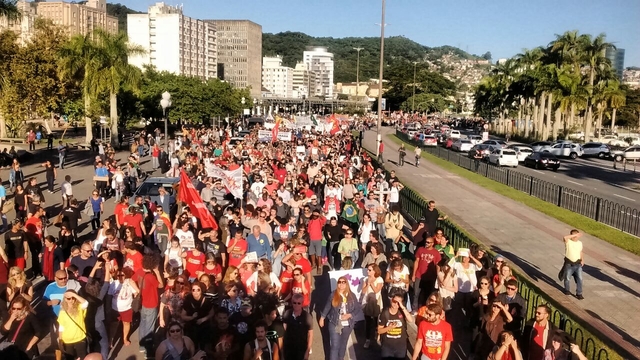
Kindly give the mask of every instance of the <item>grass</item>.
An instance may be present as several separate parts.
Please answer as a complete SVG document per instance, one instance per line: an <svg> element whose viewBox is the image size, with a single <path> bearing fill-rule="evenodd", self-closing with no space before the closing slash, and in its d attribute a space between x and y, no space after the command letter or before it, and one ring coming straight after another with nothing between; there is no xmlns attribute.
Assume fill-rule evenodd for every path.
<svg viewBox="0 0 640 360"><path fill-rule="evenodd" d="M452 173L465 178L487 189L521 203L580 230L637 255L640 255L640 239L630 234L623 232L584 216L531 196L525 193L460 167L446 160L437 157L426 152L422 152L422 157L436 165ZM398 144L404 143L408 148L412 149L415 147L394 135L387 135L392 141Z"/></svg>

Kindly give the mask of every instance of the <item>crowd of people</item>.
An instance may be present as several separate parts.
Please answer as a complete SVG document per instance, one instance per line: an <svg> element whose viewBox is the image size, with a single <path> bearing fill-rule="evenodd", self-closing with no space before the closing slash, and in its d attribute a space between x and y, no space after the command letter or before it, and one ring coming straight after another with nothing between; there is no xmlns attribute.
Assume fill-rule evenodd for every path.
<svg viewBox="0 0 640 360"><path fill-rule="evenodd" d="M4 284L0 302L2 351L37 358L39 341L48 335L59 359L113 358L122 346L136 346L148 358L172 360L185 359L301 360L310 358L315 339L313 312L329 335L328 359L345 359L348 339L360 321L364 323L365 348L377 346L383 359L406 359L410 323L418 328L412 359L446 359L452 351L453 327L475 332L472 355L480 359L553 359L584 358L577 347L549 321L549 307L538 306L535 318L525 324L526 304L504 258L499 256L491 264L483 249L454 249L437 222L447 219L432 202L409 232L403 228L410 223L402 217L400 195L403 186L394 172L375 167L367 152L362 149L362 128L355 126L327 135L312 131L294 131L291 141L260 142L255 129L240 142L229 145L235 130L184 128L166 149L161 146L159 132L137 137L124 166L113 149L96 142L94 188L90 194L75 194L68 174L59 187L62 210L49 227L44 194L34 176L23 189L19 162L12 164L12 195L15 205L15 218L5 226L4 244L0 248L0 283ZM147 158L151 158L149 173L157 170L171 178L186 173L216 224L208 227L180 199L178 185L158 187L158 200L140 196L131 198ZM210 163L225 170L243 169L242 198L234 198L222 180L209 175ZM37 312L32 306L35 290L31 280L41 275L47 285L42 296L47 309ZM326 292L313 292L328 270L340 274ZM44 165L48 192L53 193L53 182L57 180L56 166L48 160ZM80 222L91 222L91 233L78 234ZM105 202L112 198L116 204L113 214L105 214ZM139 343L132 345L130 338L136 330ZM354 289L352 274L362 274ZM31 260L30 276L24 271Z"/></svg>

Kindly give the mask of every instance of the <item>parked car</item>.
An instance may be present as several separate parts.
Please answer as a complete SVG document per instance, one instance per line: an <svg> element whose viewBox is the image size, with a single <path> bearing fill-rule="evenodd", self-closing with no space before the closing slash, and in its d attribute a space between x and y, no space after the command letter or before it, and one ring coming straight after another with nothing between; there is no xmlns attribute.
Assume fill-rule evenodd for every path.
<svg viewBox="0 0 640 360"><path fill-rule="evenodd" d="M602 158L609 157L611 154L609 145L603 143L597 142L590 142L582 145L583 151L583 157L592 156L596 156Z"/></svg>
<svg viewBox="0 0 640 360"><path fill-rule="evenodd" d="M575 159L578 157L583 155L583 151L581 146L582 145L568 142L558 143L553 145L550 149L543 151L548 151L559 157L570 157L571 159Z"/></svg>
<svg viewBox="0 0 640 360"><path fill-rule="evenodd" d="M465 151L467 152L474 146L472 142L470 140L464 139L458 139L451 145L451 150L453 150L461 152Z"/></svg>
<svg viewBox="0 0 640 360"><path fill-rule="evenodd" d="M530 145L533 151L536 152L542 152L542 151L550 149L553 144L553 143L546 141L540 141L530 144Z"/></svg>
<svg viewBox="0 0 640 360"><path fill-rule="evenodd" d="M498 166L508 166L517 167L519 162L516 151L512 149L502 148L494 148L494 150L490 153L488 158L489 162Z"/></svg>
<svg viewBox="0 0 640 360"><path fill-rule="evenodd" d="M487 140L483 142L482 143L482 144L491 145L495 147L507 147L507 143L505 141L501 140Z"/></svg>
<svg viewBox="0 0 640 360"><path fill-rule="evenodd" d="M640 137L634 136L630 137L626 137L625 139L627 145L630 146L640 145ZM627 146L626 144L625 146Z"/></svg>
<svg viewBox="0 0 640 360"><path fill-rule="evenodd" d="M623 151L622 153L622 157L626 160L636 161L640 160L640 146L631 146Z"/></svg>
<svg viewBox="0 0 640 360"><path fill-rule="evenodd" d="M526 157L530 155L533 151L532 148L527 145L510 145L508 148L515 150L517 154L519 162L523 162Z"/></svg>
<svg viewBox="0 0 640 360"><path fill-rule="evenodd" d="M436 136L430 135L425 135L423 142L423 146L437 146L438 142L438 140Z"/></svg>
<svg viewBox="0 0 640 360"><path fill-rule="evenodd" d="M622 139L618 138L618 136L614 135L604 135L599 139L601 143L607 144L611 146L616 146L625 147L630 145L627 142Z"/></svg>
<svg viewBox="0 0 640 360"><path fill-rule="evenodd" d="M461 134L459 130L450 130L448 133L448 137L455 139L459 139L461 136Z"/></svg>
<svg viewBox="0 0 640 360"><path fill-rule="evenodd" d="M490 153L493 149L493 147L489 145L483 144L479 144L474 146L469 150L468 155L469 158L474 158L476 149L477 150L481 152L483 162L484 161L486 161Z"/></svg>
<svg viewBox="0 0 640 360"><path fill-rule="evenodd" d="M471 141L473 145L477 145L483 143L482 136L478 135L469 135L468 134L467 139Z"/></svg>
<svg viewBox="0 0 640 360"><path fill-rule="evenodd" d="M526 158L525 157L524 166L531 167L537 169L547 169L549 168L556 172L560 166L560 160L558 160L556 156L549 152L534 152Z"/></svg>
<svg viewBox="0 0 640 360"><path fill-rule="evenodd" d="M567 135L568 140L569 139L578 140L584 140L585 138L584 132L577 132L575 133L571 133Z"/></svg>

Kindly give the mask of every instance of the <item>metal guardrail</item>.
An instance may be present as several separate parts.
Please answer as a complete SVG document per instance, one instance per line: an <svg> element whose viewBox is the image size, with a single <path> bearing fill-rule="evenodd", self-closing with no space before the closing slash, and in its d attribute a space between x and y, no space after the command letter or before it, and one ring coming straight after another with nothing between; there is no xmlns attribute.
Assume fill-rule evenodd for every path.
<svg viewBox="0 0 640 360"><path fill-rule="evenodd" d="M618 360L632 358L610 340L601 335L600 337L593 334L598 332L587 322L570 313L551 297L543 292L529 279L518 271L514 270L514 274L518 281L519 293L526 301L525 320L522 324L523 328L527 320L535 317L535 312L538 305L546 304L551 308L550 320L560 329L570 334L587 358L591 360ZM410 217L413 223L422 217L423 212L428 206L428 201L418 193L406 185L400 192L400 202L404 216ZM438 221L438 226L443 228L445 235L455 249L464 248L470 248L472 244L481 245L481 243L474 239L450 220ZM379 165L372 156L372 164L378 169ZM495 255L492 251L488 250L492 262ZM484 168L485 172L491 172L494 167ZM523 185L531 186L531 179L528 184L524 181ZM505 178L509 176L496 172ZM540 195L546 192L541 188Z"/></svg>
<svg viewBox="0 0 640 360"><path fill-rule="evenodd" d="M474 159L470 158L464 153L458 153L439 146L435 147L421 147L424 151L493 180L555 205L587 217L635 236L640 236L640 210L620 204L612 200L599 197L568 187L549 182L533 176L509 169L491 165L485 162L478 162ZM396 131L396 135L402 140L415 146L419 144L400 131Z"/></svg>

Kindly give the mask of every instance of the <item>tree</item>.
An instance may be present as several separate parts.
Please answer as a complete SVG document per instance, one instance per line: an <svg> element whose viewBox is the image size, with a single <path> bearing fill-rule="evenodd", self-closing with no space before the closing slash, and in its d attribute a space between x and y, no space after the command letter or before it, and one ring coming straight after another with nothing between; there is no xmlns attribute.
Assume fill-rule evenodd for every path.
<svg viewBox="0 0 640 360"><path fill-rule="evenodd" d="M605 56L606 49L613 46L612 44L605 41L605 34L601 34L594 38L589 35L585 35L581 36L581 48L585 60L589 69L589 85L587 89L588 93L587 104L587 113L585 123L585 141L588 142L591 136L591 130L593 113L594 97L594 86L596 78L596 73L604 68L610 68L611 64Z"/></svg>
<svg viewBox="0 0 640 360"><path fill-rule="evenodd" d="M481 58L482 58L486 60L491 61L492 59L492 55L490 51L487 51L486 53L481 56Z"/></svg>
<svg viewBox="0 0 640 360"><path fill-rule="evenodd" d="M100 29L93 32L96 38L93 46L94 50L94 58L92 63L95 67L93 74L89 79L89 86L91 93L97 93L103 90L109 91L111 130L111 138L113 142L117 141L118 133L118 112L117 95L123 87L128 87L138 91L142 75L140 69L128 63L128 57L142 54L146 51L140 46L129 44L127 34L123 32L116 34L112 34Z"/></svg>
<svg viewBox="0 0 640 360"><path fill-rule="evenodd" d="M17 0L0 0L0 17L6 17L10 20L14 20L18 19L21 14L16 4L17 4Z"/></svg>

